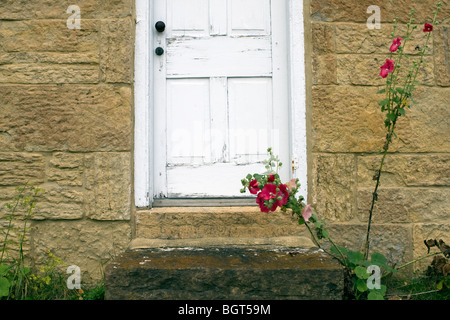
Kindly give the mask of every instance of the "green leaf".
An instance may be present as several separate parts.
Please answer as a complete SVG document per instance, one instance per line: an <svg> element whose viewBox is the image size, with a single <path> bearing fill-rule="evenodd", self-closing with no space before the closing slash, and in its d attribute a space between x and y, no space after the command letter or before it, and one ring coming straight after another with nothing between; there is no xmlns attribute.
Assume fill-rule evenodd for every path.
<svg viewBox="0 0 450 320"><path fill-rule="evenodd" d="M354 270L354 271L356 275L359 279L368 279L370 275L367 271L367 269L363 267L359 266L357 266Z"/></svg>
<svg viewBox="0 0 450 320"><path fill-rule="evenodd" d="M381 106L385 106L389 103L389 99L385 99L380 101L377 103Z"/></svg>
<svg viewBox="0 0 450 320"><path fill-rule="evenodd" d="M13 267L11 266L9 266L4 264L0 264L0 276L2 276L6 275L8 271Z"/></svg>
<svg viewBox="0 0 450 320"><path fill-rule="evenodd" d="M439 291L443 289L444 280L441 280L437 285L436 287L438 291L439 289Z"/></svg>
<svg viewBox="0 0 450 320"><path fill-rule="evenodd" d="M9 293L10 283L8 279L4 277L0 277L0 297L4 297L9 295Z"/></svg>
<svg viewBox="0 0 450 320"><path fill-rule="evenodd" d="M375 252L371 255L371 264L376 265L381 267L386 265L387 262L387 258L383 255L381 253Z"/></svg>
<svg viewBox="0 0 450 320"><path fill-rule="evenodd" d="M392 113L388 113L387 116L388 119L392 121L395 121L396 117L396 115Z"/></svg>
<svg viewBox="0 0 450 320"><path fill-rule="evenodd" d="M371 291L368 295L368 300L384 300L383 294L382 296L381 294L377 292Z"/></svg>
<svg viewBox="0 0 450 320"><path fill-rule="evenodd" d="M395 89L398 93L403 94L404 93L404 89L400 87L398 87Z"/></svg>
<svg viewBox="0 0 450 320"><path fill-rule="evenodd" d="M377 94L385 93L386 90L384 89L382 89L378 91Z"/></svg>
<svg viewBox="0 0 450 320"><path fill-rule="evenodd" d="M403 116L405 116L406 115L405 110L404 108L399 108L398 111L399 114Z"/></svg>
<svg viewBox="0 0 450 320"><path fill-rule="evenodd" d="M347 255L348 254L348 250L344 247L337 246L337 248L333 246L333 247L330 248L330 251L338 255L339 255L339 251L340 251L343 255ZM339 250L338 252L338 248Z"/></svg>
<svg viewBox="0 0 450 320"><path fill-rule="evenodd" d="M348 254L348 258L350 262L356 265L358 265L364 260L364 256L361 252L357 251L349 251Z"/></svg>
<svg viewBox="0 0 450 320"><path fill-rule="evenodd" d="M252 179L252 175L250 174L249 173L246 177L247 180L251 180Z"/></svg>

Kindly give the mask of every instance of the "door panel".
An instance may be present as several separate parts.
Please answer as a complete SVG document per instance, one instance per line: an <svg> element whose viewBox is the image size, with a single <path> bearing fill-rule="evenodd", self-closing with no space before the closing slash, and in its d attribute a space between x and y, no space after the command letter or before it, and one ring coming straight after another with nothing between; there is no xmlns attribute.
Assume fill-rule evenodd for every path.
<svg viewBox="0 0 450 320"><path fill-rule="evenodd" d="M171 39L167 41L167 77L197 77L234 76L271 76L272 72L271 41L270 37L254 37L234 38L230 37L186 38L181 37L177 39Z"/></svg>
<svg viewBox="0 0 450 320"><path fill-rule="evenodd" d="M270 136L274 129L272 113L272 78L230 78L228 81L229 124L230 134L230 157L232 161L240 165L250 163L260 162L266 159L266 154L267 148L271 146Z"/></svg>
<svg viewBox="0 0 450 320"><path fill-rule="evenodd" d="M229 16L231 21L230 28L230 35L270 35L271 31L270 26L271 26L270 15L270 0L229 0L230 10L230 14Z"/></svg>
<svg viewBox="0 0 450 320"><path fill-rule="evenodd" d="M209 138L210 130L209 121L210 117L209 84L209 79L169 79L167 82L167 119L171 119L167 123L167 130L168 134L167 141L169 141L167 148L167 160L169 165L180 165L189 164L196 165L210 162L210 143Z"/></svg>
<svg viewBox="0 0 450 320"><path fill-rule="evenodd" d="M288 111L286 28L286 0L155 0L154 21L163 20L166 24L166 31L155 34L153 45L163 47L165 52L162 56L154 56L154 101L155 133L154 138L155 152L154 183L155 197L230 197L249 196L240 194L240 180L249 173L265 171L262 161L267 158L267 148L271 147L285 162L289 162ZM289 168L284 168L280 175L287 180L290 174Z"/></svg>

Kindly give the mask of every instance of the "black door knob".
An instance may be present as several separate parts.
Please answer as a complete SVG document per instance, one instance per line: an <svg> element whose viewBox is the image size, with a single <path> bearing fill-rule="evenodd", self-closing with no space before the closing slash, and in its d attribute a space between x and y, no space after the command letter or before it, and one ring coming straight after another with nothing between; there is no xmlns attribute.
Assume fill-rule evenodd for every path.
<svg viewBox="0 0 450 320"><path fill-rule="evenodd" d="M156 21L155 27L158 32L164 32L165 28L165 23L162 21L158 21L157 23Z"/></svg>
<svg viewBox="0 0 450 320"><path fill-rule="evenodd" d="M157 47L155 50L156 55L160 56L164 53L164 49L160 47Z"/></svg>

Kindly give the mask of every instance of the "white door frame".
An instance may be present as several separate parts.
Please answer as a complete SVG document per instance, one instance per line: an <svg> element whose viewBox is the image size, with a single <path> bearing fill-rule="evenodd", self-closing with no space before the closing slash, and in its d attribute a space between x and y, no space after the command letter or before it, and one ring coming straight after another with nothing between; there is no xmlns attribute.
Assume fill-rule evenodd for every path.
<svg viewBox="0 0 450 320"><path fill-rule="evenodd" d="M152 1L144 0L136 0L136 25L135 60L134 99L135 104L134 113L135 134L134 139L134 194L136 207L150 207L153 201L153 157L154 149L152 136L153 136L153 87L153 60L154 50L153 46L154 26L152 15ZM285 164L295 163L293 177L299 178L301 186L299 191L307 200L307 168L306 115L306 91L304 45L303 0L275 0L288 2L288 28L289 32L288 39L289 59L288 64L289 76L289 109L290 129L289 127L291 157L288 161L281 159Z"/></svg>

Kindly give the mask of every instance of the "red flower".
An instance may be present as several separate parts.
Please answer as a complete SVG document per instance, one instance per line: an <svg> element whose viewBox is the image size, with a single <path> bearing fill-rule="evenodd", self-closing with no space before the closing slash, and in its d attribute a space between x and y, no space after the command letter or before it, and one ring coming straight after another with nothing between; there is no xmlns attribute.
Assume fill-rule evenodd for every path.
<svg viewBox="0 0 450 320"><path fill-rule="evenodd" d="M259 205L262 212L266 212L267 213L270 211L275 211L278 205L274 202L268 206L266 206L266 202L267 202L276 197L276 189L277 189L276 185L269 183L264 186L264 187L262 191L258 194L256 201Z"/></svg>
<svg viewBox="0 0 450 320"><path fill-rule="evenodd" d="M272 174L270 174L268 178L268 182L272 182L275 181L275 176Z"/></svg>
<svg viewBox="0 0 450 320"><path fill-rule="evenodd" d="M431 24L427 23L425 23L424 27L423 32L431 32L433 30L433 26Z"/></svg>
<svg viewBox="0 0 450 320"><path fill-rule="evenodd" d="M281 199L278 199L276 203L277 203L277 205L281 207L282 206L286 204L289 196L289 193L287 189L287 185L283 184L280 184L279 187L279 191L277 194L277 198L281 197Z"/></svg>
<svg viewBox="0 0 450 320"><path fill-rule="evenodd" d="M386 63L382 66L380 67L381 69L381 71L379 75L383 78L386 78L388 74L394 70L394 61L392 60L386 59Z"/></svg>
<svg viewBox="0 0 450 320"><path fill-rule="evenodd" d="M251 194L256 194L260 191L259 186L259 184L255 178L254 180L250 181L249 186L249 190Z"/></svg>
<svg viewBox="0 0 450 320"><path fill-rule="evenodd" d="M277 187L275 184L269 183L264 186L264 187L257 197L256 201L260 208L262 212L267 212L276 210L278 206L282 206L286 204L289 196L289 192L287 190L287 186L283 184Z"/></svg>
<svg viewBox="0 0 450 320"><path fill-rule="evenodd" d="M389 50L392 52L393 52L397 51L398 47L402 44L401 43L400 41L403 39L399 37L396 37L398 38L393 40L393 44L391 46Z"/></svg>

